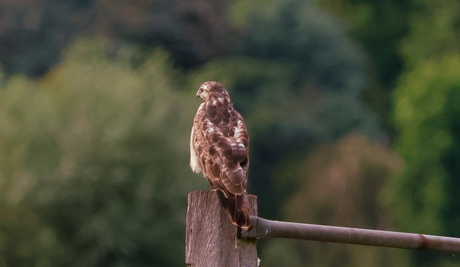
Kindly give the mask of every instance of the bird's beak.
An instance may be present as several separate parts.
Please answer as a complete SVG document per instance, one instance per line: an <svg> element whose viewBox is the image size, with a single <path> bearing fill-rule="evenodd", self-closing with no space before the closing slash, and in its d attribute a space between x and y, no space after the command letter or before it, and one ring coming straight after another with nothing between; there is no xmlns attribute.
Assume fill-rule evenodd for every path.
<svg viewBox="0 0 460 267"><path fill-rule="evenodd" d="M200 96L199 92L196 93L196 98L199 98Z"/></svg>

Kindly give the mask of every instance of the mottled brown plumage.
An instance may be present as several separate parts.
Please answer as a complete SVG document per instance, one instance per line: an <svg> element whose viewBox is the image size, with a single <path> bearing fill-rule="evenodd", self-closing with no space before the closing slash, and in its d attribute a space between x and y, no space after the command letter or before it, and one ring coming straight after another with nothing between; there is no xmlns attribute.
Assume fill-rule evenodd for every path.
<svg viewBox="0 0 460 267"><path fill-rule="evenodd" d="M223 85L217 82L209 81L201 85L196 95L197 97L201 97L205 102L201 104L197 111L192 129L190 144L191 155L190 164L193 171L197 173L202 172L204 176L210 184L213 190L217 190L219 197L224 208L228 210L233 224L237 225L246 230L250 228L249 221L249 217L246 205L246 186L248 178L249 154L248 146L249 142L249 138L246 126L242 117L233 107L233 104L227 91Z"/></svg>

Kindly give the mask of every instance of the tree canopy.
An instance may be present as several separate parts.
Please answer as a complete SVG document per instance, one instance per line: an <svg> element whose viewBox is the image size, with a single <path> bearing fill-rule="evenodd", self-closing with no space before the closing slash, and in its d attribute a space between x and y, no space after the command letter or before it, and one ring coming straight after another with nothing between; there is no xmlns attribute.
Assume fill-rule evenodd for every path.
<svg viewBox="0 0 460 267"><path fill-rule="evenodd" d="M204 178L192 173L188 165L190 127L199 102L194 96L199 84L209 80L221 81L229 90L236 108L243 116L249 128L251 161L248 192L258 196L260 216L273 219L459 236L460 145L460 109L459 2L454 0L438 1L300 0L204 1L118 1L114 3L100 0L34 1L17 0L0 3L0 154L0 266L178 266L184 263L184 235L187 192L209 188ZM452 266L459 263L456 256L271 239L259 242L259 255L264 266L388 266Z"/></svg>
<svg viewBox="0 0 460 267"><path fill-rule="evenodd" d="M2 259L8 265L30 265L35 262L40 266L151 266L180 265L183 261L179 256L184 249L186 194L193 188L198 189L188 169L188 129L193 115L190 109L193 98L184 98L178 91L169 60L164 51L158 50L138 69L130 68L128 50L120 50L115 58L107 59L105 55L109 44L101 41L77 41L69 48L60 66L35 83L18 76L8 81L0 92L1 126L0 151L2 180L1 209L12 218L1 218L4 237L2 246L10 257Z"/></svg>

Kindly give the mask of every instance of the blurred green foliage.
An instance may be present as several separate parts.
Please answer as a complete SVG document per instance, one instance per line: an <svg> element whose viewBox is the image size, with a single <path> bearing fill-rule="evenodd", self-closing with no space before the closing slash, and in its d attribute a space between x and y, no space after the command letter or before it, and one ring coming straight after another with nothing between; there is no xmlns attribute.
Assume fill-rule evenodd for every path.
<svg viewBox="0 0 460 267"><path fill-rule="evenodd" d="M407 37L403 41L401 45L401 53L405 61L406 69L410 69L417 66L419 62L427 60L441 60L446 54L459 53L460 38L458 25L460 25L460 2L453 0L447 0L440 3L425 0L420 2L417 9L409 18L410 31Z"/></svg>
<svg viewBox="0 0 460 267"><path fill-rule="evenodd" d="M430 1L420 1L417 10L409 18L411 31L401 44L401 52L407 65L399 80L393 96L395 103L394 113L395 123L400 133L395 145L396 149L406 161L406 167L402 174L391 178L386 187L385 200L393 211L395 225L402 230L460 237L460 217L458 213L460 205L458 194L460 187L459 177L460 171L458 164L460 160L460 125L458 121L460 104L460 76L459 37L460 6L457 1L444 1L437 3ZM416 266L450 266L459 262L439 255L427 253L423 254L417 253L414 258Z"/></svg>
<svg viewBox="0 0 460 267"><path fill-rule="evenodd" d="M30 2L19 0L15 4L1 3L0 39L2 71L0 77L0 236L0 266L183 266L186 197L188 192L208 188L205 178L192 173L188 165L189 135L193 117L200 102L194 98L196 88L204 81L217 80L226 85L237 108L248 123L251 140L251 160L249 192L259 197L259 216L282 220L460 236L459 196L460 126L457 119L460 114L459 2L455 0L435 1L317 0L192 1L120 1L113 5L103 0L59 2L54 0ZM268 239L260 242L258 252L264 266L455 266L459 261L449 255L300 241ZM87 38L73 40L75 35L83 33Z"/></svg>
<svg viewBox="0 0 460 267"><path fill-rule="evenodd" d="M396 148L399 153L405 158L407 166L402 175L391 179L387 197L395 217L395 223L403 230L452 236L460 236L460 213L459 215L460 199L457 194L460 190L459 169L460 155L460 124L458 120L460 113L460 56L456 54L446 54L441 61L426 61L419 64L403 76L395 94L396 105L395 110L396 122L401 132ZM424 266L434 266L433 261L424 262Z"/></svg>
<svg viewBox="0 0 460 267"><path fill-rule="evenodd" d="M371 73L387 90L390 90L397 78L403 66L403 61L398 51L399 42L406 36L409 31L409 15L417 6L414 1L406 0L341 0L337 1L331 0L314 0L321 6L340 16L348 26L350 33L366 51L373 63L370 67L374 68Z"/></svg>
<svg viewBox="0 0 460 267"><path fill-rule="evenodd" d="M370 108L379 115L378 119L380 124L390 136L395 136L397 133L393 123L391 114L393 107L390 95L392 91L399 75L403 69L405 63L400 51L401 43L409 33L409 18L411 13L417 12L418 6L417 1L402 0L313 0L320 6L339 16L348 27L349 33L353 38L365 51L371 64L367 66L371 86L367 87L363 93L363 98Z"/></svg>
<svg viewBox="0 0 460 267"><path fill-rule="evenodd" d="M356 134L351 134L333 143L324 145L314 150L309 156L298 159L301 164L290 166L293 177L300 177L302 181L297 190L284 204L284 217L289 221L372 229L391 229L390 214L381 201L382 189L388 177L401 171L403 164L402 159L394 152L374 142L370 142L366 137ZM402 251L370 247L338 244L323 242L284 240L275 240L268 243L261 256L267 260L266 266L401 266L407 263L407 257Z"/></svg>
<svg viewBox="0 0 460 267"><path fill-rule="evenodd" d="M182 264L184 243L186 196L191 189L197 189L188 167L188 132L193 116L193 99L179 94L173 71L166 54L159 49L137 69L130 68L129 49L122 49L111 59L106 58L109 43L98 41L77 41L67 52L60 66L35 83L19 76L9 80L0 94L0 122L1 213L9 216L2 216L1 259L8 266L64 266L176 266Z"/></svg>

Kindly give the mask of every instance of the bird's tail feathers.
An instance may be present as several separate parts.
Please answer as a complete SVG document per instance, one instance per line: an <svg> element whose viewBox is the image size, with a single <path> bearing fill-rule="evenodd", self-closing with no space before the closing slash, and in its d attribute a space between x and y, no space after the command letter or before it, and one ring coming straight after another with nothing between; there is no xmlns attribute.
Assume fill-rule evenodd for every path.
<svg viewBox="0 0 460 267"><path fill-rule="evenodd" d="M238 226L245 230L250 230L251 226L249 222L249 214L247 206L248 199L246 193L244 193L241 195L234 195L228 194L228 198L221 190L217 190L218 196L220 201L222 205L228 212L230 216L231 220L233 224Z"/></svg>

